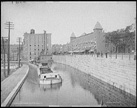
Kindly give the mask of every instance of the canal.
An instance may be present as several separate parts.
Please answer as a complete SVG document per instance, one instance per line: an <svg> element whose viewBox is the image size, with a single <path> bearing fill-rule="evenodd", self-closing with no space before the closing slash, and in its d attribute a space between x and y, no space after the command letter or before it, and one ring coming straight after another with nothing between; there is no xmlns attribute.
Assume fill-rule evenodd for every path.
<svg viewBox="0 0 137 108"><path fill-rule="evenodd" d="M93 93L89 90L88 89L88 84L86 84L83 78L82 77L83 74L77 74L82 72L80 72L80 71L68 66L61 64L54 63L52 66L52 69L56 72L60 74L63 80L62 83L58 84L50 85L43 86L45 85L40 85L39 82L36 68L35 68L31 66L30 67L29 73L22 87L16 96L11 105L12 106L55 106L53 105L58 106L99 106L100 102L96 99Z"/></svg>

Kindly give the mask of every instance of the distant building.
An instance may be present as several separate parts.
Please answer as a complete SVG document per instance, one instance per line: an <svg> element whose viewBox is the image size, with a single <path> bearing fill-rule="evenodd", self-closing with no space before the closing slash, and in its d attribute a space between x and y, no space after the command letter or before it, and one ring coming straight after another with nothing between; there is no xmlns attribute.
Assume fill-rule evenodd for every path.
<svg viewBox="0 0 137 108"><path fill-rule="evenodd" d="M1 62L4 62L4 54L1 54ZM6 63L7 61L8 57L7 59L7 54L5 54L5 59Z"/></svg>
<svg viewBox="0 0 137 108"><path fill-rule="evenodd" d="M15 60L19 60L19 44L11 44L10 47L10 60L17 61ZM20 52L21 52L23 46L22 45L21 43L20 45ZM20 54L21 54L22 53L20 53ZM21 56L20 57L21 59Z"/></svg>
<svg viewBox="0 0 137 108"><path fill-rule="evenodd" d="M10 44L10 60L18 60L18 55L19 51L18 47L19 49L19 45L17 44ZM5 54L8 54L8 39L6 39L4 44ZM3 46L3 42L1 40L1 54L4 54ZM20 45L20 50L22 50L22 45Z"/></svg>
<svg viewBox="0 0 137 108"><path fill-rule="evenodd" d="M44 52L44 54L50 54L52 53L51 46L51 33L46 33L46 31L44 31L44 33L39 34L35 34L35 30L33 29L31 29L30 33L24 33L23 49L23 53L25 61L26 60L32 60L38 58L41 54L42 53ZM48 50L45 50L46 49Z"/></svg>
<svg viewBox="0 0 137 108"><path fill-rule="evenodd" d="M52 53L61 53L62 49L62 45L60 44L55 44L53 45L52 46Z"/></svg>
<svg viewBox="0 0 137 108"><path fill-rule="evenodd" d="M60 46L63 47L63 52L66 52L66 50L72 52L84 52L85 50L90 51L95 51L101 53L101 52L104 53L106 52L105 41L104 33L105 34L102 30L103 30L103 29L99 22L97 22L93 30L95 31L93 32L85 34L87 33L83 33L81 36L77 37L76 37L74 33L72 33L70 39L70 43ZM57 44L56 46L55 44L54 49L55 51L55 45L57 48ZM60 49L59 47L58 49Z"/></svg>
<svg viewBox="0 0 137 108"><path fill-rule="evenodd" d="M4 51L5 48L5 54L8 54L8 39L3 39L5 40L1 39L1 52L3 55ZM3 50L3 48L4 48L4 49Z"/></svg>

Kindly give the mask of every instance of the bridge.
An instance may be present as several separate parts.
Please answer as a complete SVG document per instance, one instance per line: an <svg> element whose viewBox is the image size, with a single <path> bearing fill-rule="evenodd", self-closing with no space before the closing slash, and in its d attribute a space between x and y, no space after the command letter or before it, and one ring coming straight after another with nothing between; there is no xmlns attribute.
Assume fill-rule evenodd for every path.
<svg viewBox="0 0 137 108"><path fill-rule="evenodd" d="M106 58L105 56L101 57L97 57L96 55L54 55L53 58L54 62L52 65L51 69L55 72L59 73L63 79L62 83L53 85L44 86L39 84L39 78L37 72L37 66L34 64L28 62L22 61L23 64L21 68L19 68L8 77L1 82L1 106L97 106L101 107L102 106L106 106L110 107L115 106L121 107L122 106L128 107L136 106L136 60L132 60L119 58L115 59L114 57L110 57ZM11 63L19 63L14 61Z"/></svg>

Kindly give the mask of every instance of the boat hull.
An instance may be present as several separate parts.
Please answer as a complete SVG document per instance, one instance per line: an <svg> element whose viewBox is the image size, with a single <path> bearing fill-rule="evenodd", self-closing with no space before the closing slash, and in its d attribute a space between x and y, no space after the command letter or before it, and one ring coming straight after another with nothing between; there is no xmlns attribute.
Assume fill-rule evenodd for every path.
<svg viewBox="0 0 137 108"><path fill-rule="evenodd" d="M62 81L62 79L47 79L49 80L45 79L40 79L40 84L51 84L49 85L54 84L61 83Z"/></svg>
<svg viewBox="0 0 137 108"><path fill-rule="evenodd" d="M51 74L42 74L44 75L41 74L40 78L41 76L40 80L40 84L55 84L63 82L62 81L62 79L60 75L53 73ZM53 77L56 76L58 77ZM44 77L45 76L47 77Z"/></svg>

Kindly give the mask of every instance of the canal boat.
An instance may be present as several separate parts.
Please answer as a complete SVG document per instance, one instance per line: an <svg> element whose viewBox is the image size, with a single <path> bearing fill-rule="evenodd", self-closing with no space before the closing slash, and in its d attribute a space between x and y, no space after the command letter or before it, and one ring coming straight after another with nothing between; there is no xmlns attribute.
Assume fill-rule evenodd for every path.
<svg viewBox="0 0 137 108"><path fill-rule="evenodd" d="M57 83L55 84L40 84L39 87L40 85L40 90L45 91L50 91L53 90L51 91L56 90L60 89L61 85L62 87L62 83Z"/></svg>
<svg viewBox="0 0 137 108"><path fill-rule="evenodd" d="M43 65L38 68L38 73L40 84L54 84L61 83L62 82L62 78L61 77L58 73L54 73L49 67L48 65L44 65L43 67Z"/></svg>

